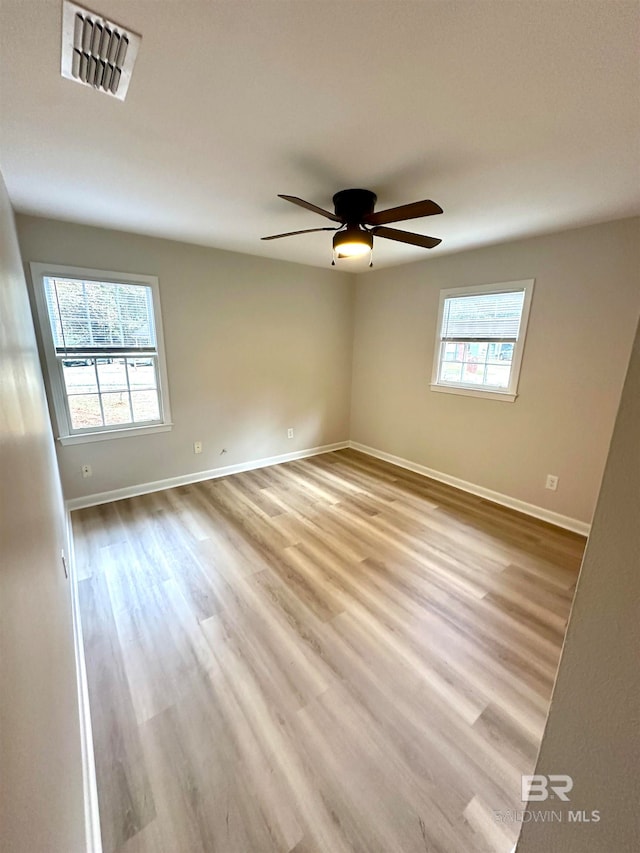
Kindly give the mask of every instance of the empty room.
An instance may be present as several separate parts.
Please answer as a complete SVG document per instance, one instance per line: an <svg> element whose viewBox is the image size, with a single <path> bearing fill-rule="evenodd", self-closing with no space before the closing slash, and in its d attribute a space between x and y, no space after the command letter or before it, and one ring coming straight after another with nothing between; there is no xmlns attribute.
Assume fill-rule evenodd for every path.
<svg viewBox="0 0 640 853"><path fill-rule="evenodd" d="M640 4L635 0L123 0L0 0L0 846L9 853L626 853L637 850L639 678L640 424Z"/></svg>

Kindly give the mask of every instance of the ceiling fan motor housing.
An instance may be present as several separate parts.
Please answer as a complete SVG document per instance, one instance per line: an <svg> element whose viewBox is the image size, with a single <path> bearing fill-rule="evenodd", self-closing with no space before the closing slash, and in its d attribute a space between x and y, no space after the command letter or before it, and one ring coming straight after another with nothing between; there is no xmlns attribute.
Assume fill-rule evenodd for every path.
<svg viewBox="0 0 640 853"><path fill-rule="evenodd" d="M362 224L364 217L373 212L377 198L376 194L371 191L362 189L348 189L337 192L333 197L333 201L335 209L335 214L345 223L349 225L357 225Z"/></svg>

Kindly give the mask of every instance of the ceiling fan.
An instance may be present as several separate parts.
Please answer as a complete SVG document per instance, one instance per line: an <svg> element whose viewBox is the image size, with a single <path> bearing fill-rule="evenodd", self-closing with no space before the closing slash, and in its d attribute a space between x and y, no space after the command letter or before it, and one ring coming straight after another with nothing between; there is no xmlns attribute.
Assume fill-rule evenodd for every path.
<svg viewBox="0 0 640 853"><path fill-rule="evenodd" d="M345 258L360 256L372 251L374 236L431 249L441 243L440 239L428 236L386 227L386 223L391 223L443 213L442 207L430 200L424 200L399 206L374 213L377 197L374 192L362 189L347 189L337 192L333 197L335 214L298 197L279 194L280 198L310 210L338 223L337 227L326 227L307 229L263 237L262 240L271 240L301 234L322 231L334 231L333 243L334 257Z"/></svg>

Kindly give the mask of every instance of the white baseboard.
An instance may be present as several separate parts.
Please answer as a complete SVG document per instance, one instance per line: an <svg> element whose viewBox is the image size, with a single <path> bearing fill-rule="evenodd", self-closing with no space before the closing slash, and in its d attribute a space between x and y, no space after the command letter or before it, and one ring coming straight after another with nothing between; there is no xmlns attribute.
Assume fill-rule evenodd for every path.
<svg viewBox="0 0 640 853"><path fill-rule="evenodd" d="M96 772L85 657L78 594L78 588L73 539L69 509L65 512L66 533L65 563L67 568L70 590L77 686L84 802L85 837L86 853L103 853L99 813Z"/></svg>
<svg viewBox="0 0 640 853"><path fill-rule="evenodd" d="M336 443L202 471L72 499L66 502L67 511L71 511L205 480L213 479L350 447L366 454L438 481L584 536L589 534L590 524L558 513L435 470L395 455L352 441L345 441Z"/></svg>
<svg viewBox="0 0 640 853"><path fill-rule="evenodd" d="M588 536L590 529L590 524L520 500L512 497L435 470L408 460L350 440L349 444L351 448L371 456L425 476L517 511L584 536Z"/></svg>
<svg viewBox="0 0 640 853"><path fill-rule="evenodd" d="M349 441L345 441L327 445L321 446L279 455L179 476L67 500L66 505L68 511L84 508L163 490L175 487L230 475L308 457L349 447Z"/></svg>

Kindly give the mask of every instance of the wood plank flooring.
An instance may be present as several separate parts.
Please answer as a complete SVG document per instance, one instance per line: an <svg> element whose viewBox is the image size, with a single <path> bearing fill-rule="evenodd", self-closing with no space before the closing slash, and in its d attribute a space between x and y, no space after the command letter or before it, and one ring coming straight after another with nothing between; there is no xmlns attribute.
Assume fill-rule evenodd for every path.
<svg viewBox="0 0 640 853"><path fill-rule="evenodd" d="M72 513L105 853L463 853L512 850L517 827L495 821L492 810L520 809L520 776L533 770L584 544L581 538L349 449Z"/></svg>

